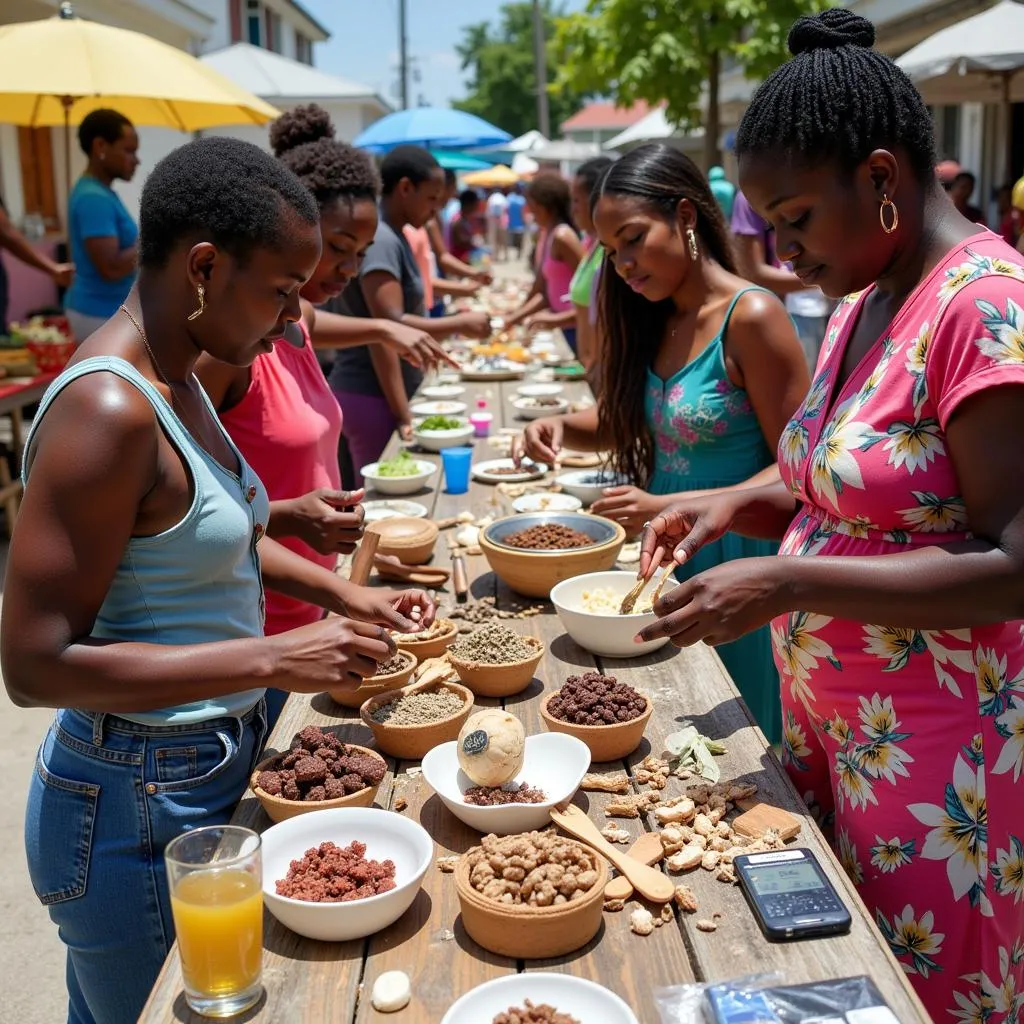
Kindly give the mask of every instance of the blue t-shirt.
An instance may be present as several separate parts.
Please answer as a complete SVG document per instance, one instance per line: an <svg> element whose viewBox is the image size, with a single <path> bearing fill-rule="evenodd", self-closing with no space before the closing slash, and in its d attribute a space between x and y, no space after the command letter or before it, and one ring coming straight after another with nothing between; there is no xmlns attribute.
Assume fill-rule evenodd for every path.
<svg viewBox="0 0 1024 1024"><path fill-rule="evenodd" d="M524 215L525 199L521 194L513 193L508 196L507 205L507 230L512 231L523 231L525 226Z"/></svg>
<svg viewBox="0 0 1024 1024"><path fill-rule="evenodd" d="M138 228L119 196L110 188L91 176L84 175L76 182L69 199L69 233L71 257L76 269L74 280L65 297L65 306L85 315L110 318L129 294L135 275L133 271L120 279L111 281L104 278L91 260L85 246L85 239L104 237L116 237L119 251L135 245L138 235Z"/></svg>

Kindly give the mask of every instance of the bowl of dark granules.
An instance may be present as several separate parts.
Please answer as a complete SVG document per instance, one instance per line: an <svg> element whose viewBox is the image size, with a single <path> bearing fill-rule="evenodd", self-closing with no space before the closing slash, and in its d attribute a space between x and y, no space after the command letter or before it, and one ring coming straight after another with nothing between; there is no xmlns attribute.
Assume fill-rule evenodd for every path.
<svg viewBox="0 0 1024 1024"><path fill-rule="evenodd" d="M594 762L617 761L633 753L641 743L653 706L647 697L613 677L590 671L567 679L561 689L545 696L540 707L541 716L550 731L568 734L582 740L589 748Z"/></svg>
<svg viewBox="0 0 1024 1024"><path fill-rule="evenodd" d="M480 532L480 547L496 575L518 592L530 596L547 598L557 583L583 573L602 571L612 568L625 540L625 531L618 523L582 512L551 511L517 514L496 521Z"/></svg>
<svg viewBox="0 0 1024 1024"><path fill-rule="evenodd" d="M360 707L360 717L373 733L377 748L397 759L418 760L437 745L457 738L463 725L473 709L473 693L464 686L449 682L442 682L421 690L414 686L391 690L370 698Z"/></svg>
<svg viewBox="0 0 1024 1024"><path fill-rule="evenodd" d="M405 686L411 678L419 661L413 653L399 649L394 656L385 663L379 664L377 673L371 677L364 678L358 687L350 688L332 688L327 691L332 700L343 706L351 708L359 708L369 697Z"/></svg>
<svg viewBox="0 0 1024 1024"><path fill-rule="evenodd" d="M535 637L521 635L500 622L492 622L459 638L448 650L448 657L463 683L477 696L504 697L517 694L529 686L545 651L543 643Z"/></svg>

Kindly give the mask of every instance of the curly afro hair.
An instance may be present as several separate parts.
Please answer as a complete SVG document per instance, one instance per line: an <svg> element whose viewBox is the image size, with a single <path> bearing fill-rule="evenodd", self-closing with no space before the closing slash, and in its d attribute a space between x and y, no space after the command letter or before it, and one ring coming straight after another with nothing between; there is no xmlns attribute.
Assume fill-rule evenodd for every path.
<svg viewBox="0 0 1024 1024"><path fill-rule="evenodd" d="M327 111L314 103L287 111L271 125L269 136L274 153L312 192L321 211L339 199L349 202L362 199L376 200L380 191L380 180L371 158L365 153L345 143L334 140L335 130Z"/></svg>
<svg viewBox="0 0 1024 1024"><path fill-rule="evenodd" d="M99 108L86 115L79 126L77 134L81 150L87 156L91 156L93 144L99 137L111 145L120 139L124 129L133 127L132 122L118 111L108 108Z"/></svg>
<svg viewBox="0 0 1024 1024"><path fill-rule="evenodd" d="M313 197L294 174L258 146L237 139L222 137L203 137L180 147L158 162L147 179L141 196L139 248L141 266L155 268L165 265L173 249L185 239L208 240L242 261L257 248L281 244L287 231L286 208L308 224L317 226L320 217Z"/></svg>

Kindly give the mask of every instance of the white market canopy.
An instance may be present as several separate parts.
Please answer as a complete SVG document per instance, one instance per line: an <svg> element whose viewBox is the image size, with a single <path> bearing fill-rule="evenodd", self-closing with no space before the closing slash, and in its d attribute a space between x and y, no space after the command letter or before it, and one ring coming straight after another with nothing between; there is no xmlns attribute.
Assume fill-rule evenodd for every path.
<svg viewBox="0 0 1024 1024"><path fill-rule="evenodd" d="M604 144L604 149L613 149L632 144L664 139L683 134L678 127L668 121L664 107L657 107L651 111L638 121L624 130ZM704 134L700 128L696 133L686 133L692 136Z"/></svg>
<svg viewBox="0 0 1024 1024"><path fill-rule="evenodd" d="M529 131L513 140L502 148L506 151L517 153L529 152L535 149L548 144L549 140L537 129Z"/></svg>
<svg viewBox="0 0 1024 1024"><path fill-rule="evenodd" d="M536 161L555 162L582 162L601 154L601 148L597 143L587 142L579 142L567 139L553 141L531 150L529 155Z"/></svg>
<svg viewBox="0 0 1024 1024"><path fill-rule="evenodd" d="M1011 0L1003 0L992 8L935 33L900 57L896 62L919 88L926 102L937 105L970 102L1024 102L1024 5Z"/></svg>

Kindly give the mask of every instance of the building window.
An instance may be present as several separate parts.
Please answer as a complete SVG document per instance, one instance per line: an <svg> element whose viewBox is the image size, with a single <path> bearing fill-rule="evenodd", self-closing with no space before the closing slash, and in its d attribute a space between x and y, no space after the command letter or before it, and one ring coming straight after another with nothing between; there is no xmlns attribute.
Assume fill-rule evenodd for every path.
<svg viewBox="0 0 1024 1024"><path fill-rule="evenodd" d="M264 47L263 28L263 20L260 0L247 0L247 32L249 44L259 47Z"/></svg>
<svg viewBox="0 0 1024 1024"><path fill-rule="evenodd" d="M297 61L311 66L313 62L312 55L312 44L310 40L299 32L296 32L295 39L295 56Z"/></svg>
<svg viewBox="0 0 1024 1024"><path fill-rule="evenodd" d="M281 16L277 12L272 12L268 9L266 13L267 17L267 25L268 35L267 48L279 54L283 52L283 32Z"/></svg>
<svg viewBox="0 0 1024 1024"><path fill-rule="evenodd" d="M48 230L57 230L60 226L57 206L51 131L49 127L34 128L18 127L18 138L24 206L25 214L41 217Z"/></svg>

